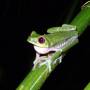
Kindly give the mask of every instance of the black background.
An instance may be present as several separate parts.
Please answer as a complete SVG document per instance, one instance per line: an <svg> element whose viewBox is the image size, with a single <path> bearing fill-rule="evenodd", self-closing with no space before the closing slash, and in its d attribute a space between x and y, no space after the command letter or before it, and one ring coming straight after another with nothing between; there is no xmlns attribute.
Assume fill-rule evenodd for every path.
<svg viewBox="0 0 90 90"><path fill-rule="evenodd" d="M27 42L26 40L28 36L32 31L33 30L34 30L41 34L46 33L46 29L53 26L58 26L65 22L65 20L71 7L74 0L28 0L23 0L25 1L20 0L16 1L17 0L5 0L7 1L2 0L1 2L0 0L0 14L1 18L0 23L1 21L0 28L0 53L1 53L0 58L0 90L15 90L16 88L29 72L31 69L33 61L35 56L35 52L32 45ZM89 58L90 52L90 45L89 43L90 35L89 31L90 27L87 27L86 31L85 31L79 39L80 41L78 44L71 49L70 50L64 58L62 63L55 69L50 76L46 81L40 90L82 90L85 85L87 84L90 79L89 77L90 75L89 73L90 69L90 62L89 64L90 56ZM81 5L87 1L84 0L82 1L80 0L78 3L76 8L74 12L73 11L74 14L72 18L77 14L80 10Z"/></svg>

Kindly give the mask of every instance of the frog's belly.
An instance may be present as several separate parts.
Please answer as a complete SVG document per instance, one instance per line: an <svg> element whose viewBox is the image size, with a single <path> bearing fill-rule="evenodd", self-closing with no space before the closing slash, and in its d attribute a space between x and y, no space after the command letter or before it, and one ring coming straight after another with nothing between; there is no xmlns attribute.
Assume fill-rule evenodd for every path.
<svg viewBox="0 0 90 90"><path fill-rule="evenodd" d="M36 51L37 52L41 54L45 54L49 52L49 48L43 48L36 46L34 46L34 48Z"/></svg>
<svg viewBox="0 0 90 90"><path fill-rule="evenodd" d="M47 48L43 48L36 46L34 46L34 48L36 51L37 52L41 54L45 54L51 52L52 51L56 51L60 50L60 47L56 48L56 47Z"/></svg>

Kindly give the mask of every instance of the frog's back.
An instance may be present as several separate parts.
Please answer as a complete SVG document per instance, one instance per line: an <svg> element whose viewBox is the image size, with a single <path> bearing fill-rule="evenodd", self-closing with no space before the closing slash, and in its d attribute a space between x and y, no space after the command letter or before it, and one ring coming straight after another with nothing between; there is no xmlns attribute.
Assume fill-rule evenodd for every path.
<svg viewBox="0 0 90 90"><path fill-rule="evenodd" d="M63 32L58 32L50 34L45 35L46 38L49 43L49 45L50 47L55 45L56 44L61 43L70 38L73 36L77 35L77 32L75 31L61 31Z"/></svg>

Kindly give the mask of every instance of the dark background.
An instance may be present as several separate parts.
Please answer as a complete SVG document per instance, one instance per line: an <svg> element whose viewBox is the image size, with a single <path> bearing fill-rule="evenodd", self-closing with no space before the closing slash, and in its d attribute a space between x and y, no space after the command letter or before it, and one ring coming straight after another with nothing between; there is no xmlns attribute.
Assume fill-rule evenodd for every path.
<svg viewBox="0 0 90 90"><path fill-rule="evenodd" d="M67 21L65 21L68 16L69 11L72 7L73 3L75 0L29 0L5 0L7 1L1 0L0 3L0 14L1 18L0 23L1 21L0 28L0 34L1 38L0 42L0 50L1 54L0 59L0 90L15 90L16 88L29 72L31 69L33 61L35 56L35 52L32 45L27 42L26 40L28 36L32 31L33 30L34 30L41 34L46 33L47 28L54 26L58 26ZM89 77L90 75L89 73L90 69L90 62L89 64L90 56L89 58L90 52L90 46L89 42L90 30L89 32L90 27L87 27L86 31L85 31L79 39L80 41L78 44L71 49L70 50L64 58L62 63L55 69L50 76L46 81L40 90L82 90L85 85L87 84L90 79ZM82 1L80 0L77 5L73 13L73 17L70 18L72 19L80 10L81 5L87 1L85 0Z"/></svg>

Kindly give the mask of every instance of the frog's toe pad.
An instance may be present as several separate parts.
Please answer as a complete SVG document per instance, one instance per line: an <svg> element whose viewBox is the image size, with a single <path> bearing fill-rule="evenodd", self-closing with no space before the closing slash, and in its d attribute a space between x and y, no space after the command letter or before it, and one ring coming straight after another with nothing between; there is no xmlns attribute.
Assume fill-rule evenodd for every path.
<svg viewBox="0 0 90 90"><path fill-rule="evenodd" d="M42 65L46 65L49 70L50 73L52 69L51 68L51 63L52 63L50 59L47 59L47 60L39 64L40 68Z"/></svg>

